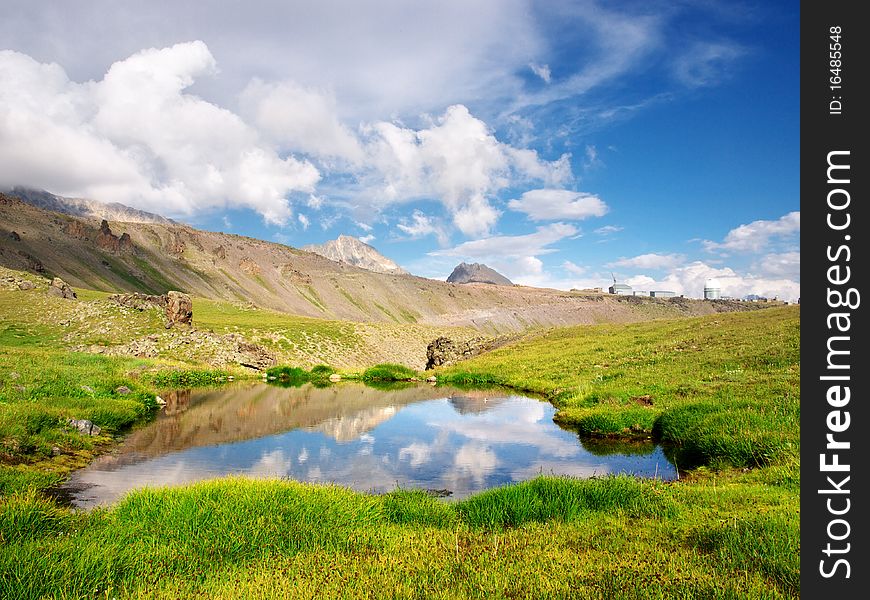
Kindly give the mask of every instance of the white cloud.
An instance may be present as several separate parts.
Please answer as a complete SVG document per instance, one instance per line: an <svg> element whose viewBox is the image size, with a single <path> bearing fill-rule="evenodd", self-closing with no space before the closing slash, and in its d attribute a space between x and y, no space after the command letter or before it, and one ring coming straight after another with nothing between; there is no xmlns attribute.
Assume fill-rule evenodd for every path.
<svg viewBox="0 0 870 600"><path fill-rule="evenodd" d="M758 252L764 249L774 239L788 239L800 233L800 211L793 211L774 221L768 220L758 220L748 224L744 224L730 231L721 243L705 240L701 243L708 252L721 251L750 252Z"/></svg>
<svg viewBox="0 0 870 600"><path fill-rule="evenodd" d="M368 244L375 240L376 238L374 235L370 234L359 237L358 239L364 243Z"/></svg>
<svg viewBox="0 0 870 600"><path fill-rule="evenodd" d="M529 67L533 72L536 75L544 81L544 82L549 84L551 81L551 72L550 67L546 64L542 64L530 63Z"/></svg>
<svg viewBox="0 0 870 600"><path fill-rule="evenodd" d="M231 206L252 208L268 222L284 224L293 213L286 196L295 191L312 192L320 173L309 163L290 157L282 159L236 115L185 91L199 77L216 73L216 62L204 43L196 41L161 49L146 49L112 65L100 81L79 84L69 80L61 66L40 64L23 53L0 51L0 78L5 82L0 94L0 158L0 185L22 184L43 187L59 194L85 196L171 215L188 214Z"/></svg>
<svg viewBox="0 0 870 600"><path fill-rule="evenodd" d="M419 210L415 210L410 219L404 218L397 224L397 228L405 234L411 239L417 239L431 235L435 235L440 245L446 245L449 241L449 237L444 227L437 219L426 214Z"/></svg>
<svg viewBox="0 0 870 600"><path fill-rule="evenodd" d="M607 225L602 227L601 227L594 230L594 233L598 235L605 236L611 235L619 232L625 229L621 226Z"/></svg>
<svg viewBox="0 0 870 600"><path fill-rule="evenodd" d="M497 236L464 242L452 248L436 251L429 254L436 256L450 256L481 260L492 258L523 258L531 256L537 256L557 252L551 245L568 237L575 236L578 232L577 228L570 224L562 223L555 223L549 225L537 227L536 232L529 234L513 236Z"/></svg>
<svg viewBox="0 0 870 600"><path fill-rule="evenodd" d="M691 43L687 52L679 54L673 65L674 76L681 82L690 87L699 87L715 85L728 75L729 69L734 62L745 54L745 50L732 42L710 41Z"/></svg>
<svg viewBox="0 0 870 600"><path fill-rule="evenodd" d="M787 252L783 253L774 253L766 255L754 265L755 269L759 270L762 274L773 277L779 277L799 280L800 276L800 252Z"/></svg>
<svg viewBox="0 0 870 600"><path fill-rule="evenodd" d="M567 260L562 263L562 268L570 273L574 275L581 276L587 273L587 268L576 264Z"/></svg>
<svg viewBox="0 0 870 600"><path fill-rule="evenodd" d="M557 189L537 189L524 192L520 199L515 199L508 202L508 208L515 211L525 213L534 221L565 219L572 220L580 220L592 217L600 217L607 213L608 207L601 199L594 195L588 193Z"/></svg>
<svg viewBox="0 0 870 600"><path fill-rule="evenodd" d="M678 254L665 254L649 253L629 258L622 258L614 262L608 264L609 267L619 267L643 269L665 269L674 267L684 262L685 256Z"/></svg>
<svg viewBox="0 0 870 600"><path fill-rule="evenodd" d="M299 213L297 216L299 222L302 226L303 230L307 230L310 224L310 220L309 219L305 214Z"/></svg>
<svg viewBox="0 0 870 600"><path fill-rule="evenodd" d="M711 277L718 279L722 287L722 294L734 298L740 298L752 294L771 298L776 297L783 300L796 301L800 296L800 283L783 277L766 277L741 274L728 267L717 268L700 261L695 261L686 265L675 268L662 279L657 279L644 275L628 279L629 284L647 290L655 289L668 290L691 297L698 298L703 297L704 280Z"/></svg>
<svg viewBox="0 0 870 600"><path fill-rule="evenodd" d="M336 100L332 94L324 91L304 88L296 83L287 81L278 84L266 83L259 79L254 79L243 92L241 99L242 111L258 129L282 150L300 152L321 157L338 157L357 164L363 159L363 151L356 136L338 120Z"/></svg>
<svg viewBox="0 0 870 600"><path fill-rule="evenodd" d="M567 155L553 162L542 161L535 151L515 148L497 140L483 121L471 115L464 105L452 105L427 128L416 130L402 127L394 123L379 122L363 127L368 163L373 167L364 178L368 183L367 195L374 191L382 205L433 196L441 201L453 218L454 225L463 233L470 236L486 235L496 223L500 214L490 201L495 193L525 178L557 183L570 179L570 163Z"/></svg>

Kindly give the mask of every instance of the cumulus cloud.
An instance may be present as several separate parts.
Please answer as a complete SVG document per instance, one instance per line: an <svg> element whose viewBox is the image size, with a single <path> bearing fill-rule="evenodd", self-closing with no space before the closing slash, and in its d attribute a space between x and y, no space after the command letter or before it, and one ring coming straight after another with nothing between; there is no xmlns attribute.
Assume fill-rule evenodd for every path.
<svg viewBox="0 0 870 600"><path fill-rule="evenodd" d="M685 256L678 254L665 254L650 253L628 258L622 258L606 265L610 267L619 267L643 269L665 269L674 267L684 262Z"/></svg>
<svg viewBox="0 0 870 600"><path fill-rule="evenodd" d="M758 220L748 224L744 224L730 231L721 243L705 240L701 243L708 252L721 251L748 252L759 252L769 245L774 239L789 239L800 233L800 211L793 211L776 220Z"/></svg>
<svg viewBox="0 0 870 600"><path fill-rule="evenodd" d="M236 115L185 91L200 77L215 73L216 62L204 43L196 41L161 49L146 49L112 65L101 80L84 83L71 82L60 65L40 63L25 55L10 51L0 51L0 77L6 83L0 91L0 155L0 185L23 184L43 187L60 194L86 196L178 216L230 206L250 208L260 213L267 222L283 224L293 215L287 196L294 192L311 192L321 175L312 164L290 157L282 158Z"/></svg>
<svg viewBox="0 0 870 600"><path fill-rule="evenodd" d="M646 290L657 289L674 291L675 293L697 298L702 297L705 279L713 277L720 281L723 295L739 298L752 294L771 298L776 297L783 300L796 301L800 296L800 284L790 279L774 275L769 277L741 274L729 267L716 268L701 261L696 261L673 269L664 278L656 279L643 274L626 280L632 286Z"/></svg>
<svg viewBox="0 0 870 600"><path fill-rule="evenodd" d="M570 163L567 155L553 162L541 160L535 151L516 148L498 141L483 121L471 115L466 106L454 105L428 127L416 130L385 122L377 122L363 127L369 164L373 167L367 177L384 204L434 196L441 201L452 217L454 225L467 236L487 235L499 218L500 212L491 202L495 193L526 177L556 184L570 179Z"/></svg>
<svg viewBox="0 0 870 600"><path fill-rule="evenodd" d="M565 219L570 220L580 220L592 217L600 217L608 212L608 207L601 199L594 195L582 192L575 192L559 189L535 189L523 193L520 199L515 199L508 202L509 209L527 214L531 219L536 221Z"/></svg>
<svg viewBox="0 0 870 600"><path fill-rule="evenodd" d="M800 276L800 252L787 252L783 253L774 253L766 255L754 265L755 269L766 276L787 278L799 280Z"/></svg>
<svg viewBox="0 0 870 600"><path fill-rule="evenodd" d="M284 150L300 152L326 158L331 157L341 158L358 164L363 158L363 150L356 136L338 119L336 101L332 94L325 91L305 88L293 82L267 83L255 78L243 92L241 97L242 111L259 130L269 137L271 141Z"/></svg>

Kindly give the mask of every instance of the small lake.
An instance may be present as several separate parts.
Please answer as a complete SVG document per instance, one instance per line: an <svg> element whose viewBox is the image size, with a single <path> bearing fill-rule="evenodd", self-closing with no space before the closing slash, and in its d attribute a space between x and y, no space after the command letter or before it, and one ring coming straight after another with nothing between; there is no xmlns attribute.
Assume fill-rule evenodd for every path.
<svg viewBox="0 0 870 600"><path fill-rule="evenodd" d="M287 478L299 481L333 483L368 492L388 492L398 487L448 491L456 499L481 490L546 474L586 477L621 473L672 480L678 474L659 446L652 443L621 443L581 440L576 433L559 427L552 420L555 410L549 403L497 390L463 390L442 386L416 385L392 389L377 389L352 382L330 386L286 388L264 384L238 385L215 390L171 392L162 396L168 402L154 422L130 434L114 453L100 457L70 478L60 491L74 506L85 508L112 503L131 490L147 486L178 485L228 475Z"/></svg>

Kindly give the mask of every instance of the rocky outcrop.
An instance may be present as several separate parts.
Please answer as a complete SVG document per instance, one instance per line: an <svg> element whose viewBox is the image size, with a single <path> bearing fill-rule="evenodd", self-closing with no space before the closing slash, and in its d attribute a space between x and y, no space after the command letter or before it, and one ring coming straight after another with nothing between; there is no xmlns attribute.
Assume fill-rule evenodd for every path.
<svg viewBox="0 0 870 600"><path fill-rule="evenodd" d="M451 274L447 279L447 283L484 283L496 285L510 286L514 285L511 281L496 271L484 264L476 263L468 264L463 262L456 266Z"/></svg>
<svg viewBox="0 0 870 600"><path fill-rule="evenodd" d="M261 346L247 342L240 338L236 343L236 356L232 357L231 362L237 363L241 366L260 371L262 371L278 363L276 357Z"/></svg>
<svg viewBox="0 0 870 600"><path fill-rule="evenodd" d="M88 239L88 232L86 226L81 222L77 220L71 219L63 225L63 231L72 237L83 240Z"/></svg>
<svg viewBox="0 0 870 600"><path fill-rule="evenodd" d="M485 338L476 338L460 342L455 342L447 337L441 336L430 343L427 347L427 361L425 369L429 370L439 366L446 366L475 356L490 348Z"/></svg>
<svg viewBox="0 0 870 600"><path fill-rule="evenodd" d="M108 297L108 300L125 307L141 311L147 310L153 308L158 308L165 309L168 302L168 295L153 295L138 293L127 293L125 294L113 294Z"/></svg>
<svg viewBox="0 0 870 600"><path fill-rule="evenodd" d="M100 226L100 230L96 237L95 242L100 248L114 253L127 252L132 252L133 248L132 241L128 233L124 233L119 237L113 234L107 221L103 219Z"/></svg>
<svg viewBox="0 0 870 600"><path fill-rule="evenodd" d="M167 328L177 325L192 325L193 319L193 311L192 302L190 296L181 292L175 291L169 291L166 295L167 301L165 311L167 322Z"/></svg>
<svg viewBox="0 0 870 600"><path fill-rule="evenodd" d="M76 299L77 295L71 286L58 277L55 277L52 281L48 289L48 293L51 295L68 299Z"/></svg>
<svg viewBox="0 0 870 600"><path fill-rule="evenodd" d="M142 311L156 308L164 310L167 329L179 324L184 325L192 325L193 319L193 311L191 297L184 293L176 291L170 291L163 295L153 295L138 293L112 294L107 299L124 307Z"/></svg>
<svg viewBox="0 0 870 600"><path fill-rule="evenodd" d="M253 276L257 276L261 274L262 270L258 264L250 258L245 257L241 259L238 265L239 269L248 274Z"/></svg>

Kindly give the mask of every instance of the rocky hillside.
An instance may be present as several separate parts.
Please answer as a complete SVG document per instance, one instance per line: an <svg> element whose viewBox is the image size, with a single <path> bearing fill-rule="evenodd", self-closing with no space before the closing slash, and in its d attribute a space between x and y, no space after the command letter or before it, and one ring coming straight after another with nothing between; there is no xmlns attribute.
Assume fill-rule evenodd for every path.
<svg viewBox="0 0 870 600"><path fill-rule="evenodd" d="M603 322L628 322L655 318L707 314L729 308L722 302L611 296L515 286L487 285L474 283L459 285L402 274L377 273L287 246L229 234L201 231L175 223L137 223L83 218L37 208L8 195L0 194L0 266L47 276L58 276L75 287L110 292L139 292L158 295L175 289L200 298L227 301L304 316L365 323L425 324L439 326L470 326L491 335L533 327Z"/></svg>
<svg viewBox="0 0 870 600"><path fill-rule="evenodd" d="M10 190L6 191L7 195L17 198L30 205L50 211L91 219L123 222L171 224L175 222L162 216L133 208L117 203L104 203L89 199L71 198L55 195L46 191L22 187L16 187Z"/></svg>
<svg viewBox="0 0 870 600"><path fill-rule="evenodd" d="M468 264L463 262L456 266L451 274L447 279L447 283L456 283L460 284L473 283L482 283L505 286L510 286L514 284L511 281L493 269L484 264L478 263Z"/></svg>
<svg viewBox="0 0 870 600"><path fill-rule="evenodd" d="M340 235L337 239L329 241L321 245L304 245L303 250L314 253L334 261L343 263L378 273L399 274L408 274L398 264L381 254L373 247L352 236Z"/></svg>

